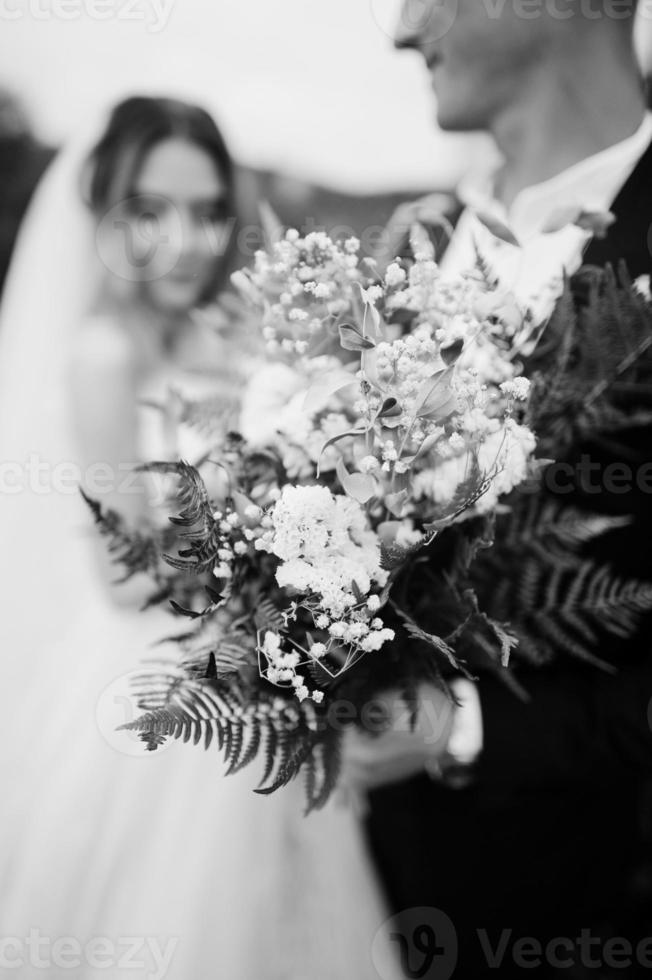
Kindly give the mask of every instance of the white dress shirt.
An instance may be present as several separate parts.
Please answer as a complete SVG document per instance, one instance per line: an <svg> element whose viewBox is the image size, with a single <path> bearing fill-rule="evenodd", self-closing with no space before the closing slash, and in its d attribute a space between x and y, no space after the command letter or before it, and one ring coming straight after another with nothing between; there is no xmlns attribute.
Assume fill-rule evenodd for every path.
<svg viewBox="0 0 652 980"><path fill-rule="evenodd" d="M537 302L545 305L548 300L547 283L558 276L561 265L569 275L578 270L591 234L573 225L546 234L543 230L555 214L575 209L590 212L607 212L652 140L652 112L647 112L637 132L629 138L576 164L550 179L522 190L508 209L491 196L492 178L490 173L480 180L466 180L457 191L466 206L441 264L446 273L462 272L474 266L477 247L501 280L501 284L511 289L521 299L536 307ZM480 700L476 686L462 678L452 683L461 706L456 709L448 750L461 763L470 763L479 755L483 744L483 726ZM521 249L497 239L476 215L477 211L497 219L508 228L521 244Z"/></svg>
<svg viewBox="0 0 652 980"><path fill-rule="evenodd" d="M554 299L562 268L569 276L581 266L582 255L591 238L591 233L572 224L545 234L544 229L558 217L572 213L589 212L606 213L652 140L652 112L648 112L632 136L576 164L547 180L523 189L508 209L494 198L492 192L497 161L493 159L482 175L467 177L458 188L458 196L466 206L441 264L447 273L461 272L474 266L477 248L506 288L511 289L520 300L545 315ZM497 220L507 227L521 245L516 247L494 236L478 217L478 213Z"/></svg>

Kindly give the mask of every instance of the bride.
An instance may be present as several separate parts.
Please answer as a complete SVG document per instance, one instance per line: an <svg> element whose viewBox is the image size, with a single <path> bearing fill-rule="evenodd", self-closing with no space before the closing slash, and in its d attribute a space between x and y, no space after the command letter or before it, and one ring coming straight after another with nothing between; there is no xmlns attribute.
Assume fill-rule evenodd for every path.
<svg viewBox="0 0 652 980"><path fill-rule="evenodd" d="M213 121L202 109L172 100L138 97L119 104L90 153L88 140L63 152L43 180L21 234L5 294L0 327L0 587L3 600L0 621L0 715L4 722L0 761L4 800L0 832L0 874L4 890L0 962L21 977L101 977L165 977L169 980L307 980L397 977L391 956L376 941L385 913L355 817L340 805L304 819L299 785L266 799L254 795L255 772L224 778L220 755L177 743L147 756L127 735L116 735L127 677L156 640L175 631L165 611L138 612L139 588L115 587L77 487L81 484L136 525L155 514L153 488L128 476L137 460L194 454L192 437L151 406L169 392L217 391L229 404L253 354L249 337L223 312L218 332L198 312L217 295L235 256L234 176L227 148Z"/></svg>

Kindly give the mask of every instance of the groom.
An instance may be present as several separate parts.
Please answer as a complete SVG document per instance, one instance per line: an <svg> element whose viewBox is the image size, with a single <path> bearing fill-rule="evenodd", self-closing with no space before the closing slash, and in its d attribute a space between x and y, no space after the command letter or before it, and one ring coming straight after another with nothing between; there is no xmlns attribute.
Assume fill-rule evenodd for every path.
<svg viewBox="0 0 652 980"><path fill-rule="evenodd" d="M613 677L567 658L544 670L519 669L519 681L531 699L525 704L491 676L457 682L458 707L433 688L422 689L423 707L414 733L400 726L377 739L354 736L348 748L345 771L350 783L369 794L368 835L393 912L403 914L413 973L422 977L547 976L636 976L652 964L652 922L636 926L625 883L641 856L640 794L643 780L652 773L652 629L646 627L632 643L595 651L623 665ZM479 0L405 0L396 37L396 47L418 51L431 74L440 127L453 131L488 130L503 156L490 185L467 189L467 201L506 224L525 245L538 239L552 210L570 206L616 216L605 237L588 240L583 262L601 266L624 259L633 278L650 273L652 266L652 116L648 114L631 40L636 0L610 0L537 2L517 0L500 5ZM647 492L625 502L637 516L636 523L609 536L603 559L624 573L652 580L652 497ZM419 930L429 918L450 921L458 940L457 970L420 960ZM443 263L454 271L472 263L478 223L469 207L463 211ZM593 510L612 512L623 506L620 488L602 488L601 497L583 501ZM634 457L642 467L652 459L652 431L639 429ZM499 265L505 245L487 235L482 243L485 257ZM401 221L427 219L427 202L402 209Z"/></svg>

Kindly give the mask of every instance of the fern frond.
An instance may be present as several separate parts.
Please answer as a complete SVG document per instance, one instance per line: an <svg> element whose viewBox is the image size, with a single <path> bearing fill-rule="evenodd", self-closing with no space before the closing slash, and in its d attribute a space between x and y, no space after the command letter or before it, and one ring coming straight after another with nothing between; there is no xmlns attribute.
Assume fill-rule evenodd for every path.
<svg viewBox="0 0 652 980"><path fill-rule="evenodd" d="M505 517L500 519L500 547L514 548L522 544L533 546L538 542L543 542L544 552L548 550L552 538L569 550L575 551L581 546L609 532L629 525L632 519L628 516L618 516L589 512L573 506L566 506L537 494L527 499L519 498L518 505L514 505Z"/></svg>
<svg viewBox="0 0 652 980"><path fill-rule="evenodd" d="M471 677L465 665L457 656L454 649L444 638L425 631L404 611L393 605L395 611L402 621L405 630L409 637L427 644L452 667L470 678Z"/></svg>
<svg viewBox="0 0 652 980"><path fill-rule="evenodd" d="M519 637L518 655L531 662L542 663L566 654L605 667L594 654L602 639L607 636L624 639L633 635L645 614L652 610L652 584L624 577L608 564L598 562L585 554L585 548L601 536L630 525L631 517L593 513L562 505L537 495L528 500L519 498L510 512L500 518L496 546L481 556L472 568L472 579L482 606L496 623L509 623L508 636L514 634Z"/></svg>
<svg viewBox="0 0 652 980"><path fill-rule="evenodd" d="M140 675L134 682L139 707L143 714L120 728L138 733L150 751L154 751L169 738L198 744L202 741L207 750L215 741L223 754L227 774L235 774L262 756L264 769L258 792L266 795L285 785L297 776L304 763L312 767L314 783L308 802L309 810L323 803L334 787L335 752L339 734L329 726L315 724L314 709L281 700L248 699L235 681L231 684L192 674L186 669L162 666L158 672Z"/></svg>
<svg viewBox="0 0 652 980"><path fill-rule="evenodd" d="M171 525L177 529L186 546L179 551L177 556L165 554L165 560L174 570L199 574L212 571L218 559L218 552L221 546L221 535L219 523L213 516L214 509L202 477L198 469L185 461L181 460L175 463L165 462L156 462L144 465L141 469L146 472L175 476L178 481L177 498L180 509L178 515L169 518Z"/></svg>
<svg viewBox="0 0 652 980"><path fill-rule="evenodd" d="M88 495L80 488L80 494L89 508L100 533L107 541L107 547L112 563L123 567L123 572L115 581L115 585L124 584L137 574L146 574L153 582L156 590L145 600L144 608L161 604L170 598L173 586L165 572L160 555L171 542L173 535L153 528L143 531L131 528L121 514L109 508L105 508L97 501Z"/></svg>
<svg viewBox="0 0 652 980"><path fill-rule="evenodd" d="M534 376L534 385L529 405L530 423L538 435L540 451L546 456L560 457L582 438L594 438L603 431L627 427L631 416L641 409L639 397L629 398L626 392L646 387L648 399L652 391L652 305L633 286L625 268L621 265L617 277L610 265L603 269L586 267L568 284L538 347L526 365L526 372Z"/></svg>
<svg viewBox="0 0 652 980"><path fill-rule="evenodd" d="M261 632L268 631L279 632L285 628L285 621L282 612L275 605L269 597L265 597L258 603L254 617L256 629Z"/></svg>

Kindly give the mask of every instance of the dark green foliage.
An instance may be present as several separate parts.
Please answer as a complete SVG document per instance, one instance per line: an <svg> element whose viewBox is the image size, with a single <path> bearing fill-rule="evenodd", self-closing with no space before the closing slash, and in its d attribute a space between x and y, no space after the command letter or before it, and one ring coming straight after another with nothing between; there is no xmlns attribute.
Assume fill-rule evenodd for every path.
<svg viewBox="0 0 652 980"><path fill-rule="evenodd" d="M213 508L204 482L198 470L183 460L175 463L161 462L151 463L141 468L145 472L176 476L178 481L177 498L180 509L179 515L169 518L171 525L178 529L179 536L185 543L184 548L179 550L178 556L165 555L166 561L177 571L198 573L211 571L217 559L217 553L221 545L221 538L218 521L213 517Z"/></svg>
<svg viewBox="0 0 652 980"><path fill-rule="evenodd" d="M113 563L122 567L122 572L115 584L124 584L138 574L145 574L154 582L156 589L145 603L145 608L167 601L172 594L173 585L162 559L163 552L173 539L173 535L153 528L143 531L131 528L119 513L109 508L103 508L99 502L93 499L80 488L80 493L90 510L100 533L107 540L107 548Z"/></svg>
<svg viewBox="0 0 652 980"><path fill-rule="evenodd" d="M589 513L538 497L520 498L510 512L499 520L496 547L484 553L472 569L472 579L482 605L497 622L508 623L519 639L518 656L532 663L546 663L560 656L569 655L605 667L593 652L604 633L626 639L634 633L644 614L652 609L652 583L623 578L609 565L592 560L583 554L583 546L597 537L626 525L629 519Z"/></svg>
<svg viewBox="0 0 652 980"><path fill-rule="evenodd" d="M235 677L230 684L193 676L187 671L162 668L158 677L144 676L137 683L136 697L142 713L136 720L121 727L138 733L149 750L155 750L170 737L209 748L214 742L221 749L229 774L236 773L261 757L263 772L258 792L267 795L288 784L302 770L306 775L307 812L324 806L336 783L340 762L339 746L340 732L328 725L326 717L310 706L305 709L296 702L281 698L272 688L248 699Z"/></svg>
<svg viewBox="0 0 652 980"><path fill-rule="evenodd" d="M567 287L526 370L533 375L534 384L530 404L530 423L538 435L540 456L558 459L564 457L573 445L589 436L608 433L616 434L619 428L652 423L652 305L632 286L624 266L619 268L619 277L608 267L604 270L585 268Z"/></svg>
<svg viewBox="0 0 652 980"><path fill-rule="evenodd" d="M553 502L542 490L535 496L514 495L509 512L498 519L495 548L483 554L472 570L472 579L481 603L498 622L508 622L519 638L518 656L532 663L546 663L565 653L595 663L595 651L604 635L624 639L634 635L643 615L652 608L652 583L627 578L617 569L593 558L586 546L603 534L629 525L634 515L611 516ZM652 425L652 306L632 285L624 266L615 271L588 267L566 284L564 293L525 371L534 379L528 421L537 434L539 456L571 461L578 458L578 446L602 447L611 459L631 458L627 433L637 426Z"/></svg>

